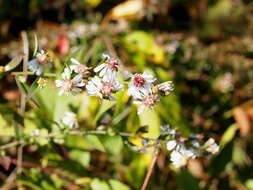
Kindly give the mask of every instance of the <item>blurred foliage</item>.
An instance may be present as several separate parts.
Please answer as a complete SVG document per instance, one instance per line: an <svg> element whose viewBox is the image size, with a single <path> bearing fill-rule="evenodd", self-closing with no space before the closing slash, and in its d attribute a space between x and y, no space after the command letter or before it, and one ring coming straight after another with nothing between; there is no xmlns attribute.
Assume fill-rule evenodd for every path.
<svg viewBox="0 0 253 190"><path fill-rule="evenodd" d="M143 4L126 5L117 0L43 0L1 0L0 5L0 66L10 63L8 72L1 73L0 93L0 141L2 145L16 138L23 140L18 127L24 126L22 133L28 135L37 128L44 135L60 130L55 121L59 121L64 111L73 111L78 114L81 130L94 129L106 127L109 133L124 131L136 133L140 126L148 126L148 137L155 137L159 136L159 128L162 123L177 127L186 137L192 132L217 139L220 143L221 151L214 159L202 158L190 163L187 168L176 170L169 163L165 150L160 153L148 189L166 190L171 189L211 189L236 189L240 190L253 189L252 138L253 102L253 34L252 30L253 24L253 3L247 0L149 0ZM60 189L118 190L140 189L152 156L135 152L125 144L126 139L119 136L100 136L88 135L84 137L69 134L64 140L64 144L58 144L49 139L31 139L32 145L24 147L23 174L16 180L27 189L49 190ZM171 95L163 99L161 104L153 110L146 112L139 117L136 113L136 108L125 94L117 93L118 103L105 101L101 102L94 98L88 98L85 93L75 96L58 96L51 80L43 90L35 90L37 78L29 75L27 85L22 84L22 79L9 74L9 70L20 71L22 70L18 57L22 52L22 42L19 38L20 30L27 30L32 53L34 48L34 33L38 38L39 47L48 50L54 61L47 72L60 73L64 64L68 63L71 56L92 67L99 62L102 52L118 55L124 67L136 72L146 70L155 75L160 81L173 80L175 84L175 90ZM15 148L0 152L0 181L2 186L17 164L17 152ZM23 118L17 110L22 92L30 97Z"/></svg>

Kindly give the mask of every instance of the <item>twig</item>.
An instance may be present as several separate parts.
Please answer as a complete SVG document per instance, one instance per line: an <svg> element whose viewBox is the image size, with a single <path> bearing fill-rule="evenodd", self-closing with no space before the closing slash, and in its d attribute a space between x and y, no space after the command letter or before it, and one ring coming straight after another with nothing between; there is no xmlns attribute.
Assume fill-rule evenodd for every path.
<svg viewBox="0 0 253 190"><path fill-rule="evenodd" d="M23 151L23 145L20 145L18 149L18 153L17 166L17 174L21 174L22 172L22 165Z"/></svg>
<svg viewBox="0 0 253 190"><path fill-rule="evenodd" d="M155 153L150 166L148 169L147 173L145 177L144 182L141 188L141 190L145 190L147 186L149 181L154 167L158 157L158 152L155 152ZM156 149L155 151L157 151Z"/></svg>
<svg viewBox="0 0 253 190"><path fill-rule="evenodd" d="M22 33L21 31L21 35L23 43L23 55L24 53L23 60L23 72L26 72L28 67L29 51L29 44L27 36L27 34L24 30ZM25 79L26 81L26 76Z"/></svg>
<svg viewBox="0 0 253 190"><path fill-rule="evenodd" d="M34 73L30 72L11 72L11 75L36 75ZM43 76L53 77L57 77L59 75L52 73L44 73Z"/></svg>
<svg viewBox="0 0 253 190"><path fill-rule="evenodd" d="M7 148L11 148L12 147L20 144L20 141L13 141L13 142L0 146L0 150L7 149Z"/></svg>
<svg viewBox="0 0 253 190"><path fill-rule="evenodd" d="M146 137L139 136L134 134L123 132L114 132L110 133L106 131L98 131L100 130L95 131L91 130L92 131L69 131L66 135L100 135L118 135L124 137L131 137L135 138L146 139ZM21 144L21 146L24 146L25 144L25 142L17 141L13 141L13 142L0 146L0 150L6 149ZM36 139L40 139L47 138L56 137L62 134L56 133L50 133L50 134L43 136L36 136ZM153 138L149 138L149 140L153 140L155 141L158 139Z"/></svg>

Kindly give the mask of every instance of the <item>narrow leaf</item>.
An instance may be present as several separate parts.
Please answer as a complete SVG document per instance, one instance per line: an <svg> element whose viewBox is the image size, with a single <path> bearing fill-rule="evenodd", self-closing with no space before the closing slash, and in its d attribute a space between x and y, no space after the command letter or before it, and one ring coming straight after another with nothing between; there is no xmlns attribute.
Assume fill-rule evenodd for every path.
<svg viewBox="0 0 253 190"><path fill-rule="evenodd" d="M5 65L4 69L6 72L14 69L20 64L23 58L23 55L19 55L15 57L6 65Z"/></svg>

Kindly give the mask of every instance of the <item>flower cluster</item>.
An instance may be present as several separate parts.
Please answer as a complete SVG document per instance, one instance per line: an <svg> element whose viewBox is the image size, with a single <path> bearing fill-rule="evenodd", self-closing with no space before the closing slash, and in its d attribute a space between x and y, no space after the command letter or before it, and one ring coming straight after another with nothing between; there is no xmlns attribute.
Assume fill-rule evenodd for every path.
<svg viewBox="0 0 253 190"><path fill-rule="evenodd" d="M166 134L168 140L167 141L166 146L169 151L171 151L170 158L171 161L173 165L177 168L181 167L186 165L189 159L193 159L201 155L206 152L213 154L217 153L219 150L219 146L215 143L215 139L211 138L201 145L199 136L197 135L190 135L190 137L189 138L185 138L179 135L177 131L175 129L171 129L167 126L163 126L161 130L162 134Z"/></svg>
<svg viewBox="0 0 253 190"><path fill-rule="evenodd" d="M52 62L52 59L49 57L48 52L47 54L44 50L40 50L42 51L36 53L35 58L28 62L28 68L36 75L41 75L46 67L47 67L50 62Z"/></svg>
<svg viewBox="0 0 253 190"><path fill-rule="evenodd" d="M173 90L173 86L172 81L168 81L160 84L155 85L156 79L155 77L154 77L150 74L146 72L141 73L143 74L137 74L131 75L131 80L128 85L128 95L132 96L135 99L133 103L135 104L139 104L140 106L138 109L138 114L141 114L146 107L151 109L160 102L160 97L159 95L165 96L169 95L172 90Z"/></svg>
<svg viewBox="0 0 253 190"><path fill-rule="evenodd" d="M119 68L119 62L115 59L106 54L102 54L102 63L93 69L96 76L90 77L91 73L89 70L89 68L84 65L79 63L76 59L72 58L70 60L72 64L64 69L64 71L61 75L63 80L56 80L55 83L57 87L61 88L59 95L71 93L74 95L81 91L81 87L86 87L87 92L89 96L96 96L102 99L107 99L111 101L115 101L115 99L112 95L117 92L122 91L123 86L120 81L118 76ZM135 104L139 104L138 114L141 114L144 109L147 108L151 109L160 102L160 96L168 96L173 89L172 81L169 81L161 83L157 83L157 79L146 71L141 74L134 74L128 73L128 75L131 79L128 83L128 95L133 97L134 101L132 102Z"/></svg>
<svg viewBox="0 0 253 190"><path fill-rule="evenodd" d="M88 76L89 74L88 68L84 65L78 62L76 59L72 58L71 59L72 65L69 65L71 66L65 68L63 73L61 74L62 80L57 80L55 81L56 87L61 88L60 92L59 90L59 95L71 93L72 95L76 95L78 93L82 91L82 89L81 88L85 86L84 77Z"/></svg>
<svg viewBox="0 0 253 190"><path fill-rule="evenodd" d="M89 96L95 96L113 101L115 100L112 96L113 94L117 92L122 91L122 86L118 78L117 74L119 65L117 60L113 58L112 58L108 55L104 54L103 57L103 63L98 66L94 68L94 71L97 75L90 79L87 84L86 86L87 92Z"/></svg>

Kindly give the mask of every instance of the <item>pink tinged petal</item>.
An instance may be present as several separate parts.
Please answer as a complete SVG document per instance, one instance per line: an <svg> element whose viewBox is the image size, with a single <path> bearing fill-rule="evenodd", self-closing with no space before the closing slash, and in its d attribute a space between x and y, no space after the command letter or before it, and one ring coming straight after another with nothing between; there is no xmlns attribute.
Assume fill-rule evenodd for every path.
<svg viewBox="0 0 253 190"><path fill-rule="evenodd" d="M98 66L94 68L94 72L98 72L103 69L106 65L104 62L103 64L101 64Z"/></svg>

